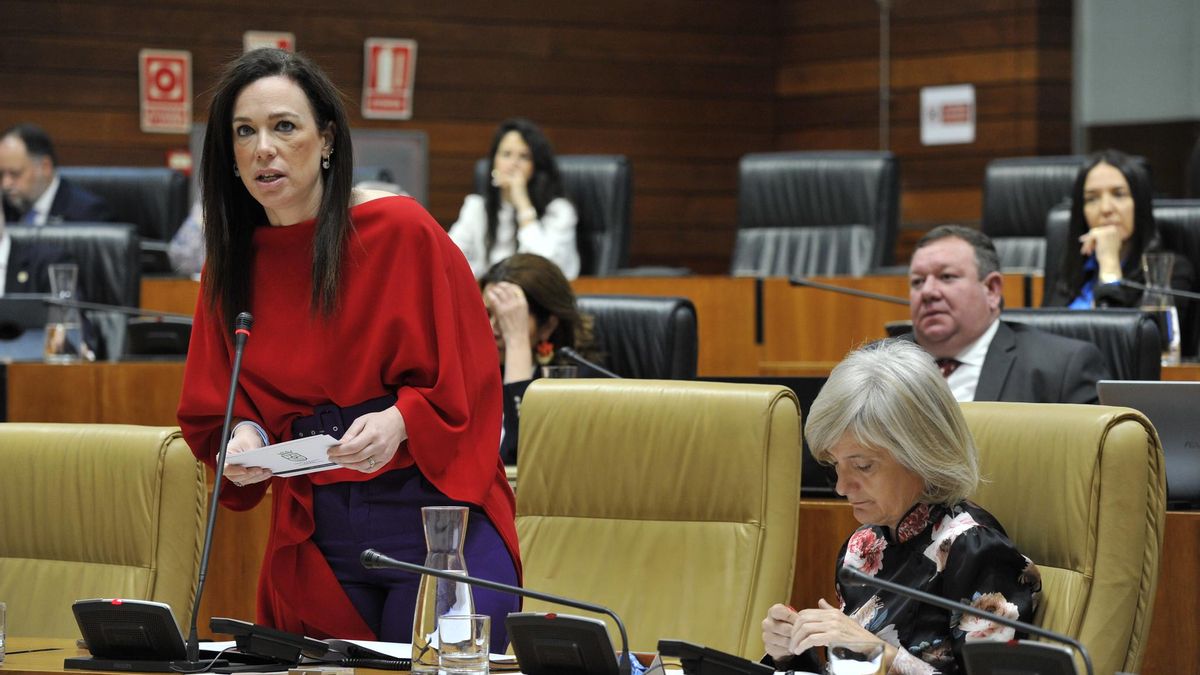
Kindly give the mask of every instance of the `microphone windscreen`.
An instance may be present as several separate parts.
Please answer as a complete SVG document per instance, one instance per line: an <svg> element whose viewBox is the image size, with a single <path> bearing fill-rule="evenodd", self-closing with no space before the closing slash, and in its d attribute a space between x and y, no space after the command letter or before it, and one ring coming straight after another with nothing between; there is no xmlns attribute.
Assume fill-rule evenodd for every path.
<svg viewBox="0 0 1200 675"><path fill-rule="evenodd" d="M360 563L364 568L373 569L387 567L381 563L390 559L373 549L369 548L363 551L360 555Z"/></svg>
<svg viewBox="0 0 1200 675"><path fill-rule="evenodd" d="M235 323L235 330L242 330L249 331L252 327L254 321L252 315L248 312L243 311L236 316Z"/></svg>

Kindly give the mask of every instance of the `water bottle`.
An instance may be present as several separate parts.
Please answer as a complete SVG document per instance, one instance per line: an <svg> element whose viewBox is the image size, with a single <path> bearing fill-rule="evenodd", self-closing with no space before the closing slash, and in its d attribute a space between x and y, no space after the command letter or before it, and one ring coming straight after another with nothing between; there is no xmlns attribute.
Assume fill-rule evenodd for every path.
<svg viewBox="0 0 1200 675"><path fill-rule="evenodd" d="M448 615L466 615L475 613L473 599L469 584L422 575L418 591L413 620L412 659L412 672L437 675L439 668L438 626L440 617ZM466 575L467 571L463 551L468 521L468 508L457 506L422 507L422 516L427 546L425 566Z"/></svg>

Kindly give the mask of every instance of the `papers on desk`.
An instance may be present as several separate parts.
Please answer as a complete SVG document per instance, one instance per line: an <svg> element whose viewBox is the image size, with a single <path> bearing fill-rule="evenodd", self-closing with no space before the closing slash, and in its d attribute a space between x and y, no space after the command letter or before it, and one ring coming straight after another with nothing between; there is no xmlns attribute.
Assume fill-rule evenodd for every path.
<svg viewBox="0 0 1200 675"><path fill-rule="evenodd" d="M407 659L411 658L411 644L360 640L327 639L325 641L335 653L355 658L370 658ZM502 654L490 654L490 672L505 673L518 673L519 669L515 656Z"/></svg>
<svg viewBox="0 0 1200 675"><path fill-rule="evenodd" d="M233 465L268 468L276 476L294 476L340 468L342 466L328 459L328 450L339 443L332 436L324 435L304 437L245 452L227 455L226 462Z"/></svg>

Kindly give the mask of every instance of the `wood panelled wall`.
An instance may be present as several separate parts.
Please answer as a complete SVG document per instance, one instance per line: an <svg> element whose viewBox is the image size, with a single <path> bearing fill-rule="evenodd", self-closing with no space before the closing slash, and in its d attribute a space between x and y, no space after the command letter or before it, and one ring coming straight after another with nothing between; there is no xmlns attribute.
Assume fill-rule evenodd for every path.
<svg viewBox="0 0 1200 675"><path fill-rule="evenodd" d="M876 148L878 9L874 0L613 0L555 3L532 0L390 0L386 2L298 0L283 5L224 0L1 0L0 13L0 128L25 119L42 123L56 140L63 164L162 165L166 150L187 147L185 136L142 134L138 127L137 51L144 47L188 49L192 51L196 120L205 119L206 94L222 62L240 51L243 30L292 30L300 48L322 65L348 96L355 126L425 130L430 138L430 211L448 227L471 186L471 163L486 152L495 123L510 115L526 115L543 125L559 153L619 153L632 159L635 187L631 263L687 266L708 274L727 271L736 215L736 163L741 154L777 149ZM990 157L1067 151L1069 146L1070 0L894 0L892 148L901 156L906 223L977 220L982 166ZM370 36L415 38L419 43L414 118L407 122L363 121L356 110L361 96L362 40ZM921 85L974 82L979 92L980 138L971 145L922 149L917 138L917 93Z"/></svg>
<svg viewBox="0 0 1200 675"><path fill-rule="evenodd" d="M977 223L981 214L983 173L986 162L997 157L1070 153L1071 144L1071 0L887 0L892 6L890 26L891 62L890 148L900 159L902 182L902 221L908 231L900 246L931 225L944 222ZM877 0L785 0L782 6L783 31L777 77L777 136L779 149L879 149L880 12ZM922 147L919 126L919 94L921 87L972 83L976 88L977 128L974 144Z"/></svg>

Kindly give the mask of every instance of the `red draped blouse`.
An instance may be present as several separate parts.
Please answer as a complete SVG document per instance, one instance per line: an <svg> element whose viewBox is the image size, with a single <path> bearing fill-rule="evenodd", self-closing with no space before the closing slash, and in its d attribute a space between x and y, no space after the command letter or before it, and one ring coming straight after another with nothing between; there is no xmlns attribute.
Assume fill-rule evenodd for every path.
<svg viewBox="0 0 1200 675"><path fill-rule="evenodd" d="M328 402L345 407L394 392L409 435L395 456L380 472L414 465L435 487L451 498L480 506L498 530L520 570L514 518L515 504L498 452L502 410L498 354L477 285L464 257L436 222L414 199L386 196L351 208L353 226L344 257L338 311L328 318L310 312L313 220L286 227L260 227L255 231L251 281L254 330L245 347L234 417L260 422L275 442L291 439L291 421ZM374 639L311 538L314 529L312 485L366 480L375 475L342 468L320 473L273 480L239 488L227 480L222 487L221 504L237 511L254 507L271 484L273 497L271 529L259 580L258 622L315 637ZM231 373L232 333L201 296L195 315L178 416L186 440L198 459L214 464Z"/></svg>

